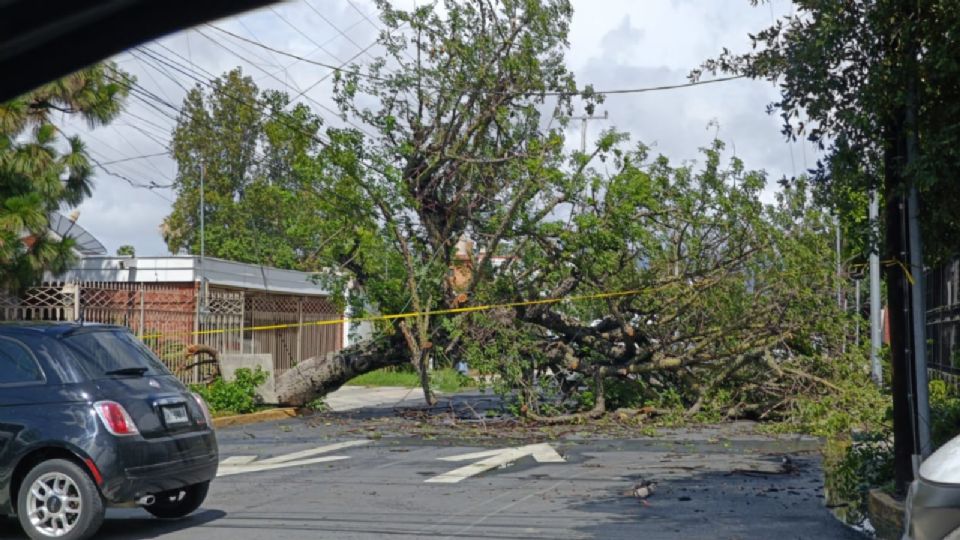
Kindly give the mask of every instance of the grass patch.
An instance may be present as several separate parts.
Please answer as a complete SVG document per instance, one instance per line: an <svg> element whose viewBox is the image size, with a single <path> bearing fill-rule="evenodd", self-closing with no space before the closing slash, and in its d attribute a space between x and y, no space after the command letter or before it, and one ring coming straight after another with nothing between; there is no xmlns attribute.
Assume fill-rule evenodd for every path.
<svg viewBox="0 0 960 540"><path fill-rule="evenodd" d="M391 368L384 368L363 374L349 381L347 385L366 386L391 386L413 388L420 386L419 377L414 371ZM446 368L432 371L430 375L432 388L441 392L452 393L463 389L476 387L476 381L460 374L453 369Z"/></svg>
<svg viewBox="0 0 960 540"><path fill-rule="evenodd" d="M449 368L431 371L431 386L435 389L447 393L455 392L464 389L477 387L477 383L474 379L465 376L454 370Z"/></svg>

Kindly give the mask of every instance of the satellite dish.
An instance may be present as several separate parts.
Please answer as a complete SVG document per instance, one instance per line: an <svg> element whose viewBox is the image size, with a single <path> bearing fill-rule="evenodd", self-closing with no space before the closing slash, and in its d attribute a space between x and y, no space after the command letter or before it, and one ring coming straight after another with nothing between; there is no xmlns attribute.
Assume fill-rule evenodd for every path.
<svg viewBox="0 0 960 540"><path fill-rule="evenodd" d="M100 256L108 254L106 248L91 234L82 227L76 223L76 216L67 217L57 212L53 212L49 217L49 229L61 238L72 238L76 243L75 249L83 256Z"/></svg>

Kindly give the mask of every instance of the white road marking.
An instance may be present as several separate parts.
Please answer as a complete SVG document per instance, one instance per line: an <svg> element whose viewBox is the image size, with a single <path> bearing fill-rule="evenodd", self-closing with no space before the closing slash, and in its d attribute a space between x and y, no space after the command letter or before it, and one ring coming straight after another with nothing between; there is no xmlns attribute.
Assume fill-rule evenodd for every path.
<svg viewBox="0 0 960 540"><path fill-rule="evenodd" d="M349 459L349 456L323 456L323 457L279 463L260 464L259 462L254 462L249 464L220 467L217 474L218 477L229 476L239 474L265 471L312 464Z"/></svg>
<svg viewBox="0 0 960 540"><path fill-rule="evenodd" d="M445 461L464 461L477 459L481 460L449 472L432 477L424 482L429 483L457 483L467 478L497 467L505 466L528 455L533 457L539 463L554 463L565 462L564 458L557 453L549 444L541 443L512 448L477 452L442 458L438 458Z"/></svg>
<svg viewBox="0 0 960 540"><path fill-rule="evenodd" d="M257 456L232 456L225 459L220 462L221 467L226 466L231 466L248 464L256 460Z"/></svg>
<svg viewBox="0 0 960 540"><path fill-rule="evenodd" d="M349 459L349 456L330 456L312 457L346 448L369 444L369 440L358 440L342 442L274 457L258 461L256 456L231 456L221 461L217 476L220 477L238 474L256 472Z"/></svg>
<svg viewBox="0 0 960 540"><path fill-rule="evenodd" d="M347 448L369 444L371 440L356 440L337 443L316 448L270 458L259 461L259 463L271 464L280 463L302 459Z"/></svg>

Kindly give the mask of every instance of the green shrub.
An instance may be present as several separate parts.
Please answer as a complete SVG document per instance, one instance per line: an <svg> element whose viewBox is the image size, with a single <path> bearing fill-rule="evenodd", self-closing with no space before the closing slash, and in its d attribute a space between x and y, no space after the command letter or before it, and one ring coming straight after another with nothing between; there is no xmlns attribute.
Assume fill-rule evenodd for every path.
<svg viewBox="0 0 960 540"><path fill-rule="evenodd" d="M960 433L960 393L942 380L932 380L929 384L929 393L931 424L931 440L933 447L937 448Z"/></svg>
<svg viewBox="0 0 960 540"><path fill-rule="evenodd" d="M893 444L889 433L881 431L866 433L862 433L852 438L837 438L829 440L824 448L825 494L828 505L845 509L838 514L849 523L861 523L865 516L866 496L867 490L877 487L892 489L894 475L893 466Z"/></svg>
<svg viewBox="0 0 960 540"><path fill-rule="evenodd" d="M262 403L256 392L257 388L267 380L268 374L258 367L254 370L243 368L237 369L235 373L235 380L227 382L220 377L208 385L193 385L191 389L203 397L214 414L222 414L227 413L244 414L254 412Z"/></svg>

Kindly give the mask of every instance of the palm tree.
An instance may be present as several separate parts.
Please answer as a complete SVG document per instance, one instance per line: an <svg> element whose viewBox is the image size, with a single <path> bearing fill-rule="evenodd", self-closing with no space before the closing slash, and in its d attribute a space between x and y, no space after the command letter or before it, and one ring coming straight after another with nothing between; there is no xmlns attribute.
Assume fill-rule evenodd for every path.
<svg viewBox="0 0 960 540"><path fill-rule="evenodd" d="M73 240L53 238L48 234L49 214L64 207L74 207L92 194L93 166L82 141L77 137L66 137L52 119L55 112L80 116L92 127L106 124L120 113L133 78L109 63L89 67L0 105L0 290L17 291L35 284L47 270L58 272L66 268L73 255ZM68 142L66 151L58 151L57 144L61 136Z"/></svg>

